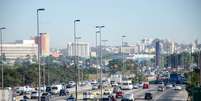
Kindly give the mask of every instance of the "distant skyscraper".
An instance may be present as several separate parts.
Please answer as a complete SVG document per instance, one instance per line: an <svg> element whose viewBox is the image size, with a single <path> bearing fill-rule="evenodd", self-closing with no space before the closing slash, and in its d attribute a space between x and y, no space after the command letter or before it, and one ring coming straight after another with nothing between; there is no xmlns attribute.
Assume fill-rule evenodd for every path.
<svg viewBox="0 0 201 101"><path fill-rule="evenodd" d="M48 56L49 54L49 38L47 33L40 33L40 38L36 37L35 36L35 41L38 45L38 39L40 39L40 52L41 56Z"/></svg>
<svg viewBox="0 0 201 101"><path fill-rule="evenodd" d="M198 47L198 40L195 40L192 44L191 51L193 52L197 51Z"/></svg>
<svg viewBox="0 0 201 101"><path fill-rule="evenodd" d="M171 54L175 53L175 44L173 40L171 43Z"/></svg>
<svg viewBox="0 0 201 101"><path fill-rule="evenodd" d="M160 40L156 41L155 52L155 56L156 54L155 59L155 63L156 67L160 66L160 41L158 41Z"/></svg>

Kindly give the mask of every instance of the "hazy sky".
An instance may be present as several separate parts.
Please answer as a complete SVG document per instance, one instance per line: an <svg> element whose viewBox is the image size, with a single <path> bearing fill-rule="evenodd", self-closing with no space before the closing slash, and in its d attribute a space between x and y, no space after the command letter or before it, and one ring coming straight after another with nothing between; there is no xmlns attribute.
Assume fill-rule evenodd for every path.
<svg viewBox="0 0 201 101"><path fill-rule="evenodd" d="M0 27L4 26L8 28L3 31L4 35L4 40L9 41L24 39L29 39L31 36L36 35L36 9L41 7L46 9L45 11L40 13L40 32L48 32L50 39L50 46L55 48L56 47L58 48L65 47L66 42L73 41L73 20L77 18L82 21L78 24L78 30L79 36L81 36L83 41L89 41L91 45L94 45L95 37L95 25L106 25L102 33L103 39L109 40L108 44L116 45L120 44L120 36L123 35L129 36L125 40L131 43L134 43L145 37L154 38L158 38L174 40L179 42L190 43L197 38L201 43L201 0L0 0Z"/></svg>

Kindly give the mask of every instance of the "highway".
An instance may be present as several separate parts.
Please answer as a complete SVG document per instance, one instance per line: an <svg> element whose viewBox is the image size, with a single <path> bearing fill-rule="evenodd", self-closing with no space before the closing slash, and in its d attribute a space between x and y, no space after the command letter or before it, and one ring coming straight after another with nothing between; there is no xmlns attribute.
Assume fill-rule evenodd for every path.
<svg viewBox="0 0 201 101"><path fill-rule="evenodd" d="M150 85L150 88L148 89L142 89L142 88L130 90L123 90L124 94L131 93L133 93L135 97L135 100L138 101L144 101L144 94L147 92L149 92L153 94L153 99L150 101L186 101L187 99L188 94L187 93L184 88L184 86L182 90L175 90L172 88L166 89L163 91L158 91L157 88L158 90L158 85L154 84L155 85ZM89 86L85 86L83 87L79 87L79 90L77 90L81 93L78 94L78 100L82 101L83 96L81 92L79 91L87 91L91 90L91 87ZM50 100L53 101L66 101L67 96L55 96ZM29 99L31 100L27 100L30 101L38 101L35 99ZM74 88L72 88L69 90L74 92ZM100 89L99 91L95 90L92 91L95 92L100 92ZM118 100L117 98L117 101L121 101L120 97Z"/></svg>
<svg viewBox="0 0 201 101"><path fill-rule="evenodd" d="M187 93L184 89L179 91L177 91L172 88L166 89L166 90L162 92L163 91L159 91L157 90L158 86L159 85L151 85L149 89L142 89L142 88L130 90L124 90L124 94L129 93L133 93L135 97L136 101L144 101L144 94L147 92L149 92L153 94L153 99L150 101L186 101L187 99ZM64 97L56 96L58 97L54 97L54 98L50 100L55 101L66 101L64 100L68 97ZM82 95L83 94L79 94L79 97L78 97L80 101L81 101ZM121 99L117 99L117 101L121 101ZM37 101L35 100L28 100L31 101Z"/></svg>

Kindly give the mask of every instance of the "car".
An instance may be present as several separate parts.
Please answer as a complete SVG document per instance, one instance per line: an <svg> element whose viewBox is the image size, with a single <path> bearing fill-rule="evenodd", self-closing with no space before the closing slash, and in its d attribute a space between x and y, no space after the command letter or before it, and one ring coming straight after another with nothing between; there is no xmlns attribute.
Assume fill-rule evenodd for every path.
<svg viewBox="0 0 201 101"><path fill-rule="evenodd" d="M67 94L67 93L65 89L61 89L59 93L59 96L66 96Z"/></svg>
<svg viewBox="0 0 201 101"><path fill-rule="evenodd" d="M69 81L68 84L72 86L75 86L77 84L73 81Z"/></svg>
<svg viewBox="0 0 201 101"><path fill-rule="evenodd" d="M112 87L117 86L118 86L118 83L114 81L111 81L111 85Z"/></svg>
<svg viewBox="0 0 201 101"><path fill-rule="evenodd" d="M109 95L105 95L98 101L112 101L110 96Z"/></svg>
<svg viewBox="0 0 201 101"><path fill-rule="evenodd" d="M49 86L47 87L46 88L46 92L52 93L51 92L51 87Z"/></svg>
<svg viewBox="0 0 201 101"><path fill-rule="evenodd" d="M92 84L92 90L97 90L98 89L98 85L94 84L93 86Z"/></svg>
<svg viewBox="0 0 201 101"><path fill-rule="evenodd" d="M121 101L135 101L134 94L130 93L129 94L125 94L122 99Z"/></svg>
<svg viewBox="0 0 201 101"><path fill-rule="evenodd" d="M124 94L123 91L120 90L116 92L116 98L122 98Z"/></svg>
<svg viewBox="0 0 201 101"><path fill-rule="evenodd" d="M138 89L139 87L139 85L138 84L134 84L133 87L133 89Z"/></svg>
<svg viewBox="0 0 201 101"><path fill-rule="evenodd" d="M174 89L177 90L182 90L182 87L178 85L176 85Z"/></svg>
<svg viewBox="0 0 201 101"><path fill-rule="evenodd" d="M158 91L164 91L165 89L165 87L163 86L158 86Z"/></svg>
<svg viewBox="0 0 201 101"><path fill-rule="evenodd" d="M103 94L105 95L109 95L113 93L112 92L111 89L105 89Z"/></svg>
<svg viewBox="0 0 201 101"><path fill-rule="evenodd" d="M92 92L88 91L86 92L84 92L83 95L83 100L90 100L94 99L94 94L93 96Z"/></svg>
<svg viewBox="0 0 201 101"><path fill-rule="evenodd" d="M65 100L68 101L76 101L75 97L72 95L70 96Z"/></svg>
<svg viewBox="0 0 201 101"><path fill-rule="evenodd" d="M152 93L148 93L150 92L146 93L145 94L144 99L147 100L151 100L153 97Z"/></svg>
<svg viewBox="0 0 201 101"><path fill-rule="evenodd" d="M39 97L39 93L37 91L33 91L32 93L31 91L31 99L37 99Z"/></svg>
<svg viewBox="0 0 201 101"><path fill-rule="evenodd" d="M172 88L174 86L172 84L168 84L167 83L166 88Z"/></svg>
<svg viewBox="0 0 201 101"><path fill-rule="evenodd" d="M139 87L143 87L144 84L141 82L140 84L139 82Z"/></svg>
<svg viewBox="0 0 201 101"><path fill-rule="evenodd" d="M121 90L121 88L117 86L113 87L113 93L115 93L120 90Z"/></svg>
<svg viewBox="0 0 201 101"><path fill-rule="evenodd" d="M50 101L51 97L51 94L47 92L44 92L43 94L42 92L41 101Z"/></svg>

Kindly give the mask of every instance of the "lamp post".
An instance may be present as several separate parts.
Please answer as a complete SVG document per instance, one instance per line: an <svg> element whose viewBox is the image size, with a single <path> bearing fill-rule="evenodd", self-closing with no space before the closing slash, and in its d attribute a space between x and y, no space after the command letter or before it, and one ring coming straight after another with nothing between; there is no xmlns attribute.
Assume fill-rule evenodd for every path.
<svg viewBox="0 0 201 101"><path fill-rule="evenodd" d="M96 27L99 31L100 37L99 35L100 40L99 38L100 44L100 50L99 48L100 54L100 77L101 83L100 81L101 85L101 100L102 98L102 54L101 49L102 51L101 40L102 40L101 37L101 29L105 27L106 26L96 26Z"/></svg>
<svg viewBox="0 0 201 101"><path fill-rule="evenodd" d="M77 49L77 45L76 41L77 43L76 38L77 38L76 35L76 23L80 22L81 21L77 19L75 20L74 21L74 61L75 71L76 75L75 73L76 86L75 89L76 93L75 91L76 95L76 101L77 101L77 97L78 85L78 75L77 62L77 54L76 53L77 51L76 47Z"/></svg>
<svg viewBox="0 0 201 101"><path fill-rule="evenodd" d="M3 40L3 36L2 33L3 35L2 30L7 28L3 27L2 27L0 28L1 42L1 67L2 71L1 69L2 75L2 82L1 80L2 85L1 83L2 89L2 101L6 100L4 98L4 73L3 60L3 53L2 55L3 49L2 44Z"/></svg>
<svg viewBox="0 0 201 101"><path fill-rule="evenodd" d="M100 31L96 31L95 36L97 37L95 38L96 44L96 67L97 71L96 72L96 78L98 82L98 68L99 62L98 57L99 59L98 50L98 44L97 46L98 42L97 43L98 39L98 33L100 33Z"/></svg>
<svg viewBox="0 0 201 101"><path fill-rule="evenodd" d="M77 57L78 69L78 85L80 81L80 72L79 59L79 53L78 55L79 51L78 49L79 43L79 39L80 41L81 37L76 37L76 41L77 45L76 43L77 53Z"/></svg>
<svg viewBox="0 0 201 101"><path fill-rule="evenodd" d="M125 68L124 61L124 54L123 49L124 45L123 47L124 42L124 38L127 36L123 35L121 36L122 42L121 48L122 58L122 69L123 67L122 71L123 69L122 74L126 75L124 73Z"/></svg>
<svg viewBox="0 0 201 101"><path fill-rule="evenodd" d="M37 9L37 34L38 48L38 71L39 69L38 73L39 71L38 76L39 74L38 83L38 88L39 86L38 91L39 94L38 101L40 101L41 97L40 98L41 93L40 95L41 89L41 73L40 68L41 70L40 64L41 66L40 61L41 63L40 58L41 48L40 44L41 42L40 38L39 25L39 13L40 11L44 11L46 9L42 8L38 8L40 9Z"/></svg>

